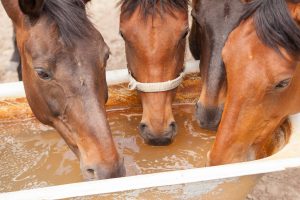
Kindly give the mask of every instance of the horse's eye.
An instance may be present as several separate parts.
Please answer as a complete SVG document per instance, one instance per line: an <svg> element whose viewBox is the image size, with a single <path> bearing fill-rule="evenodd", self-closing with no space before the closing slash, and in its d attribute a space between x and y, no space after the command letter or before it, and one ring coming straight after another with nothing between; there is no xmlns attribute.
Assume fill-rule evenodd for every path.
<svg viewBox="0 0 300 200"><path fill-rule="evenodd" d="M105 56L105 60L107 61L109 59L110 55L110 53L107 53Z"/></svg>
<svg viewBox="0 0 300 200"><path fill-rule="evenodd" d="M40 79L46 80L50 80L51 78L51 77L50 73L46 70L42 68L35 68L35 70Z"/></svg>
<svg viewBox="0 0 300 200"><path fill-rule="evenodd" d="M280 90L278 89L283 89L289 86L290 82L291 82L291 78L287 79L284 80L279 82L275 87L275 89Z"/></svg>
<svg viewBox="0 0 300 200"><path fill-rule="evenodd" d="M187 36L189 32L189 30L188 30L183 34L182 39L185 39Z"/></svg>
<svg viewBox="0 0 300 200"><path fill-rule="evenodd" d="M120 36L124 39L125 39L124 36L123 32L121 31L119 31Z"/></svg>

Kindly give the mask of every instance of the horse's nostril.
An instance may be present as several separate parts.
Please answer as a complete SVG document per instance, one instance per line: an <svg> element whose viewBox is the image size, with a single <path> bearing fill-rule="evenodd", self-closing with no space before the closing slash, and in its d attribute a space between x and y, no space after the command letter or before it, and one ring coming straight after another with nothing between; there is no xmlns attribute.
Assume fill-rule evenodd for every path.
<svg viewBox="0 0 300 200"><path fill-rule="evenodd" d="M144 132L145 130L148 126L144 123L140 123L139 128L141 132Z"/></svg>
<svg viewBox="0 0 300 200"><path fill-rule="evenodd" d="M198 110L198 106L199 107L197 102L195 105L196 110Z"/></svg>
<svg viewBox="0 0 300 200"><path fill-rule="evenodd" d="M88 169L86 170L89 176L89 177L93 177L94 179L95 175L95 170L93 169Z"/></svg>
<svg viewBox="0 0 300 200"><path fill-rule="evenodd" d="M172 124L171 122L169 126L170 128L173 132L176 132L177 128L177 126L176 122L172 122Z"/></svg>
<svg viewBox="0 0 300 200"><path fill-rule="evenodd" d="M175 128L177 127L176 122L172 122L171 124L170 122L170 127Z"/></svg>

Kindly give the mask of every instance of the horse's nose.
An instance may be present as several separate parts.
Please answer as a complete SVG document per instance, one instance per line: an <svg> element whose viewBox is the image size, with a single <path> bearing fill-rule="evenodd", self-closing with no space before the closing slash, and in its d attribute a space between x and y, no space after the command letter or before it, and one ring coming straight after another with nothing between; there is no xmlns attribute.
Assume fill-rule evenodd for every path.
<svg viewBox="0 0 300 200"><path fill-rule="evenodd" d="M148 125L145 123L140 123L139 125L139 129L142 134L143 136L144 134L143 133L147 132L148 128Z"/></svg>
<svg viewBox="0 0 300 200"><path fill-rule="evenodd" d="M114 165L115 166L110 167L106 165L99 164L87 165L82 167L82 171L83 175L86 180L97 180L113 178L121 177L126 176L126 172L123 159Z"/></svg>
<svg viewBox="0 0 300 200"><path fill-rule="evenodd" d="M199 101L197 104L196 102L196 116L199 122L201 128L214 131L217 130L218 127L220 122L223 110L223 107L212 107L208 108L203 106Z"/></svg>
<svg viewBox="0 0 300 200"><path fill-rule="evenodd" d="M164 134L156 134L151 131L149 127L146 123L141 123L139 126L140 131L142 136L147 144L155 146L164 146L168 145L172 143L173 139L177 132L177 128L176 121L175 123L174 121L170 123L167 129Z"/></svg>

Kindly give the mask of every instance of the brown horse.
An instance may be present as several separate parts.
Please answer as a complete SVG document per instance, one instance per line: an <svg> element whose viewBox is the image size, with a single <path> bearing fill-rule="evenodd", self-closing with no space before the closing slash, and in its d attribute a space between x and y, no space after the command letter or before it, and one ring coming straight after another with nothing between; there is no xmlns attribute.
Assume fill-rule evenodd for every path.
<svg viewBox="0 0 300 200"><path fill-rule="evenodd" d="M105 43L101 35L93 26L87 17L84 2L79 0L1 0L6 11L13 22L16 32L17 43L21 58L24 86L29 104L37 119L43 123L54 127L61 135L71 149L79 158L83 177L89 180L123 176L125 172L122 159L120 160L110 130L106 117L105 104L107 97L107 88L105 74L105 68L109 53L109 49Z"/></svg>
<svg viewBox="0 0 300 200"><path fill-rule="evenodd" d="M237 23L242 14L244 3L240 0L223 0L219 1L205 0L193 0L193 4L192 15L193 19L191 31L189 38L190 49L192 54L195 59L200 60L200 70L202 82L202 87L199 101L196 105L196 114L201 127L210 130L216 130L220 122L223 110L226 94L226 75L222 55L222 51L228 36Z"/></svg>
<svg viewBox="0 0 300 200"><path fill-rule="evenodd" d="M239 25L230 35L223 50L223 57L227 74L228 86L226 102L221 122L217 133L217 137L210 154L210 164L215 165L256 159L268 155L272 150L267 147L274 139L282 145L288 140L287 134L276 136L277 131L289 115L300 112L300 70L299 66L300 56L300 0L289 1L283 0L254 0L247 4Z"/></svg>
<svg viewBox="0 0 300 200"><path fill-rule="evenodd" d="M170 143L176 134L176 123L173 116L172 109L172 102L176 92L176 88L182 78L186 41L186 37L189 31L188 22L188 0L121 0L120 33L125 42L128 67L132 77L133 82L131 87L138 90L142 102L143 110L142 120L139 126L140 132L146 143L153 145L166 145ZM139 81L137 87L133 86Z"/></svg>

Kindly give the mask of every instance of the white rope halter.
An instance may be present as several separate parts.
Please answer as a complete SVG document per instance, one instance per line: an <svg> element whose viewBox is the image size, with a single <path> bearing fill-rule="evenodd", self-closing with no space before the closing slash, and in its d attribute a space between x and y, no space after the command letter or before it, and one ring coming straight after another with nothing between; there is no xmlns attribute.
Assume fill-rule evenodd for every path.
<svg viewBox="0 0 300 200"><path fill-rule="evenodd" d="M168 91L172 90L176 88L180 85L183 80L185 74L184 72L180 73L179 77L178 77L175 79L164 82L150 83L143 83L139 82L132 76L130 72L129 73L129 82L130 80L128 87L129 90L135 90L135 89L139 91L148 93L157 92L161 92Z"/></svg>

